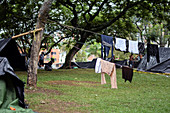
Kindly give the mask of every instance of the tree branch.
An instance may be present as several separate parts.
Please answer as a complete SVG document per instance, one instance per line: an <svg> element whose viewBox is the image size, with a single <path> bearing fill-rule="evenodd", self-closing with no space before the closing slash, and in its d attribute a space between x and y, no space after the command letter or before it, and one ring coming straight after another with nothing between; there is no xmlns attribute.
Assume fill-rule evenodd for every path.
<svg viewBox="0 0 170 113"><path fill-rule="evenodd" d="M83 15L84 18L87 24L89 24L86 18L86 14L88 13L90 17L91 18L92 18L92 14L91 16L90 11L91 11L93 6L95 5L96 1L96 0L90 5L87 1L88 6L89 4L89 9L86 11L85 12Z"/></svg>
<svg viewBox="0 0 170 113"><path fill-rule="evenodd" d="M15 44L18 46L22 53L24 53L24 52L21 46L17 43Z"/></svg>
<svg viewBox="0 0 170 113"><path fill-rule="evenodd" d="M56 46L59 42L65 38L64 36L63 38L62 38L53 45L51 46L47 53L43 54L45 55L49 54L54 46Z"/></svg>
<svg viewBox="0 0 170 113"><path fill-rule="evenodd" d="M93 19L97 16L98 16L99 13L103 7L104 4L107 3L108 0L104 0L97 11L94 15L90 17L89 21L95 20Z"/></svg>
<svg viewBox="0 0 170 113"><path fill-rule="evenodd" d="M44 36L45 38L43 38L42 42L41 40L41 44L40 48L42 48L42 43L43 45L44 41L46 41L46 37L49 37L53 32L54 34L54 31L52 31L46 36Z"/></svg>
<svg viewBox="0 0 170 113"><path fill-rule="evenodd" d="M101 31L101 30L106 28L115 22L125 14L126 14L127 11L131 8L143 2L145 0L141 0L141 1L136 2L132 4L127 3L130 4L126 6L122 12L121 12L114 18L108 22L95 27L96 28L92 29L93 31L98 32L96 31Z"/></svg>
<svg viewBox="0 0 170 113"><path fill-rule="evenodd" d="M141 34L142 32L142 31L138 25L137 26L137 22L134 22L137 28L140 32Z"/></svg>

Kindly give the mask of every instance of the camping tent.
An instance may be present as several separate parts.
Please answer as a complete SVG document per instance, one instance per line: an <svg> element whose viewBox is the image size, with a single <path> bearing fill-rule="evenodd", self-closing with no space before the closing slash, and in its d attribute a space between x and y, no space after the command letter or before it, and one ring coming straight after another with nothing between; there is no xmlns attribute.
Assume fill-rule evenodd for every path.
<svg viewBox="0 0 170 113"><path fill-rule="evenodd" d="M12 67L10 65L8 61L5 57L0 57L0 113L31 113L35 113L30 109L23 109L27 107L26 106L24 102L24 84L17 76L14 72Z"/></svg>
<svg viewBox="0 0 170 113"><path fill-rule="evenodd" d="M84 62L71 62L71 66L73 67L84 68L95 68L95 63L96 65L97 58L93 59L92 61ZM116 64L116 68L119 68L123 65L127 65L127 60L120 61L116 61L115 59L114 63ZM107 61L111 62L111 58L108 58Z"/></svg>
<svg viewBox="0 0 170 113"><path fill-rule="evenodd" d="M13 68L15 70L26 70L25 61L25 56L21 56L20 52L19 51L16 43L14 39L10 38L6 39L1 39L0 42L0 57L6 57L8 60L10 64Z"/></svg>
<svg viewBox="0 0 170 113"><path fill-rule="evenodd" d="M138 70L141 71L148 71L155 72L166 73L170 73L170 48L168 48L160 47L159 50L160 63L157 63L156 57L150 56L150 60L151 61L147 62L147 54L145 54L144 58L143 58L138 67Z"/></svg>
<svg viewBox="0 0 170 113"><path fill-rule="evenodd" d="M98 59L93 59L92 61L84 62L76 62L80 67L81 68L95 68L96 60Z"/></svg>

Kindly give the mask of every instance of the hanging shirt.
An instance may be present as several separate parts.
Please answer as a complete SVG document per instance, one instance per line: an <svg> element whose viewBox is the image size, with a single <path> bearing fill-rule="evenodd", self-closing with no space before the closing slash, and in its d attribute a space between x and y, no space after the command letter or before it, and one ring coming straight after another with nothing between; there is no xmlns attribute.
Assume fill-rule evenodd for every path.
<svg viewBox="0 0 170 113"><path fill-rule="evenodd" d="M150 56L155 56L157 60L157 63L160 63L159 52L158 45L154 44L149 44L148 42L147 47L147 62L151 61L150 60Z"/></svg>
<svg viewBox="0 0 170 113"><path fill-rule="evenodd" d="M128 49L130 53L140 54L139 53L138 46L138 42L136 41L129 40L129 49Z"/></svg>
<svg viewBox="0 0 170 113"><path fill-rule="evenodd" d="M97 58L95 66L95 73L101 73L101 58Z"/></svg>
<svg viewBox="0 0 170 113"><path fill-rule="evenodd" d="M121 51L126 51L126 39L116 38L116 41L115 48L120 50Z"/></svg>
<svg viewBox="0 0 170 113"><path fill-rule="evenodd" d="M113 57L113 37L104 35L101 35L101 42L102 40L101 45L101 57L103 60L103 47L104 49L104 55L106 58L109 54L109 51L112 46L111 55L112 53L112 59Z"/></svg>
<svg viewBox="0 0 170 113"><path fill-rule="evenodd" d="M131 68L127 66L123 66L122 69L122 78L125 79L125 83L127 80L130 82L132 81L133 75L133 68Z"/></svg>
<svg viewBox="0 0 170 113"><path fill-rule="evenodd" d="M106 84L105 75L105 73L109 75L110 76L111 84L111 88L113 88L117 89L117 85L116 74L116 68L115 64L101 59L101 84Z"/></svg>
<svg viewBox="0 0 170 113"><path fill-rule="evenodd" d="M106 84L105 75L105 73L109 75L110 76L111 84L111 88L116 88L117 90L117 86L116 73L116 68L115 64L101 59L102 58L97 58L96 64L95 67L95 72L97 73L101 73L101 84Z"/></svg>

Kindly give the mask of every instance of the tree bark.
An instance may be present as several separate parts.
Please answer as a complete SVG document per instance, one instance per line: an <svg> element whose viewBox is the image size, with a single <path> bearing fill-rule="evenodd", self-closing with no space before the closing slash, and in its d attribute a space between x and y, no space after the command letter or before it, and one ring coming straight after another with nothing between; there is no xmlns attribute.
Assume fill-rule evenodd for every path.
<svg viewBox="0 0 170 113"><path fill-rule="evenodd" d="M27 84L27 86L32 87L36 87L37 83L37 73L38 63L38 59L40 48L41 40L43 36L43 29L42 31L35 33L34 38L32 43L31 52L29 64L28 69ZM37 17L36 29L40 28L44 28L45 26L45 24L47 20L48 14L50 10L50 8L52 4L52 1L54 0L45 0L41 8L40 7L38 18Z"/></svg>

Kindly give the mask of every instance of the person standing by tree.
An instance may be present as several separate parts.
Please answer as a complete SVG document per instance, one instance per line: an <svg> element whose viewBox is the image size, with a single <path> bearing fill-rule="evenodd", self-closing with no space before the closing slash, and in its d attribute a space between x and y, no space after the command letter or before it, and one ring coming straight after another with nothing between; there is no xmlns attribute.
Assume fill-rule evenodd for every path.
<svg viewBox="0 0 170 113"><path fill-rule="evenodd" d="M42 52L39 57L39 67L42 68L40 67L44 66L44 52Z"/></svg>
<svg viewBox="0 0 170 113"><path fill-rule="evenodd" d="M48 71L52 71L52 65L54 62L54 58L51 58L51 61L46 64L45 65L45 70Z"/></svg>

